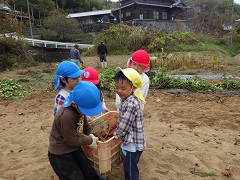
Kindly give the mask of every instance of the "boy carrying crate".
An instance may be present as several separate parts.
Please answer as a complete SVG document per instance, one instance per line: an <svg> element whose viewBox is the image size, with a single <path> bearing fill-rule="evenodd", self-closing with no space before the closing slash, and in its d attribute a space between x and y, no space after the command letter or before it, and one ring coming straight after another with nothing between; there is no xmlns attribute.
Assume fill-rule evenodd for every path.
<svg viewBox="0 0 240 180"><path fill-rule="evenodd" d="M115 86L115 90L121 99L121 103L119 109L119 123L116 129L114 136L116 138L122 137L122 141L121 145L123 156L123 164L125 180L140 180L139 174L139 170L137 165L144 149L146 148L146 143L144 134L143 115L143 111L141 107L141 102L146 102L140 91L135 94L134 93L135 90L142 87L142 79L139 73L135 70L131 68L123 69L117 68L117 72L114 78Z"/></svg>

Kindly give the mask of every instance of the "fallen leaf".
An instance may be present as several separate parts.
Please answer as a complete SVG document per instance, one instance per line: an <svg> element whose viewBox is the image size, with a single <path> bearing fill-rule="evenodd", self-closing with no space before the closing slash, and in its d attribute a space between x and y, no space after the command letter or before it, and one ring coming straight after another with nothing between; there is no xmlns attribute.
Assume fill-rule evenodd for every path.
<svg viewBox="0 0 240 180"><path fill-rule="evenodd" d="M194 132L194 135L200 137L200 135L198 133Z"/></svg>
<svg viewBox="0 0 240 180"><path fill-rule="evenodd" d="M233 175L233 169L231 165L229 165L225 168L226 172L223 174L228 177L232 177Z"/></svg>

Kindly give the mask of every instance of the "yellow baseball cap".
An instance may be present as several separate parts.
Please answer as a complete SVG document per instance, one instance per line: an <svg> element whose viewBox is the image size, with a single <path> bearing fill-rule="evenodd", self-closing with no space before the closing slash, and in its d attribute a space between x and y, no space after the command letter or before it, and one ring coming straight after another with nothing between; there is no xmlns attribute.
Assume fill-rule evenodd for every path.
<svg viewBox="0 0 240 180"><path fill-rule="evenodd" d="M117 67L116 72L122 71L125 76L131 81L134 87L141 88L142 86L142 78L140 74L135 70L132 68L121 69L120 67ZM144 102L145 102L145 99L141 93L139 89L135 92L134 91L135 96Z"/></svg>

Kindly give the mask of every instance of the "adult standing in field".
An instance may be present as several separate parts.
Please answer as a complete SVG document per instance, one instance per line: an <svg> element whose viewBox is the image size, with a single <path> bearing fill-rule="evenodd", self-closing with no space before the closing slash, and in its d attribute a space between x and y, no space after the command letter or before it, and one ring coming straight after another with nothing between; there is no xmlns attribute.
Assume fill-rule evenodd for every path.
<svg viewBox="0 0 240 180"><path fill-rule="evenodd" d="M77 45L73 45L75 46L70 50L69 56L70 58L70 61L75 63L75 64L79 66L79 61L81 63L80 67L82 68L83 64L83 60L82 62L80 55L80 50L79 45L75 44Z"/></svg>
<svg viewBox="0 0 240 180"><path fill-rule="evenodd" d="M98 47L98 53L102 67L102 68L106 68L107 66L107 62L106 58L107 52L108 54L107 48L104 42L102 41Z"/></svg>

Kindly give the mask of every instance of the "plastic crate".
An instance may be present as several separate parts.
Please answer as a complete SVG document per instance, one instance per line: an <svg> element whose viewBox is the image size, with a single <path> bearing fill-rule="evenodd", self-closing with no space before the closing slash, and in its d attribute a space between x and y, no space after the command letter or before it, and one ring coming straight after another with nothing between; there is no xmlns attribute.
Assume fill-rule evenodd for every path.
<svg viewBox="0 0 240 180"><path fill-rule="evenodd" d="M102 175L107 175L111 172L113 168L121 164L122 160L122 153L120 145L122 139L120 138L116 139L112 136L111 138L103 142L104 141L97 141L98 148L97 149L93 149L88 146L84 146L83 148L86 155L90 161L92 165L97 172ZM107 127L108 125L112 125L117 123L118 117L118 113L115 111L111 111L107 113L101 116L100 116L91 122L91 126L93 126L92 130L92 134L98 132L103 128Z"/></svg>

